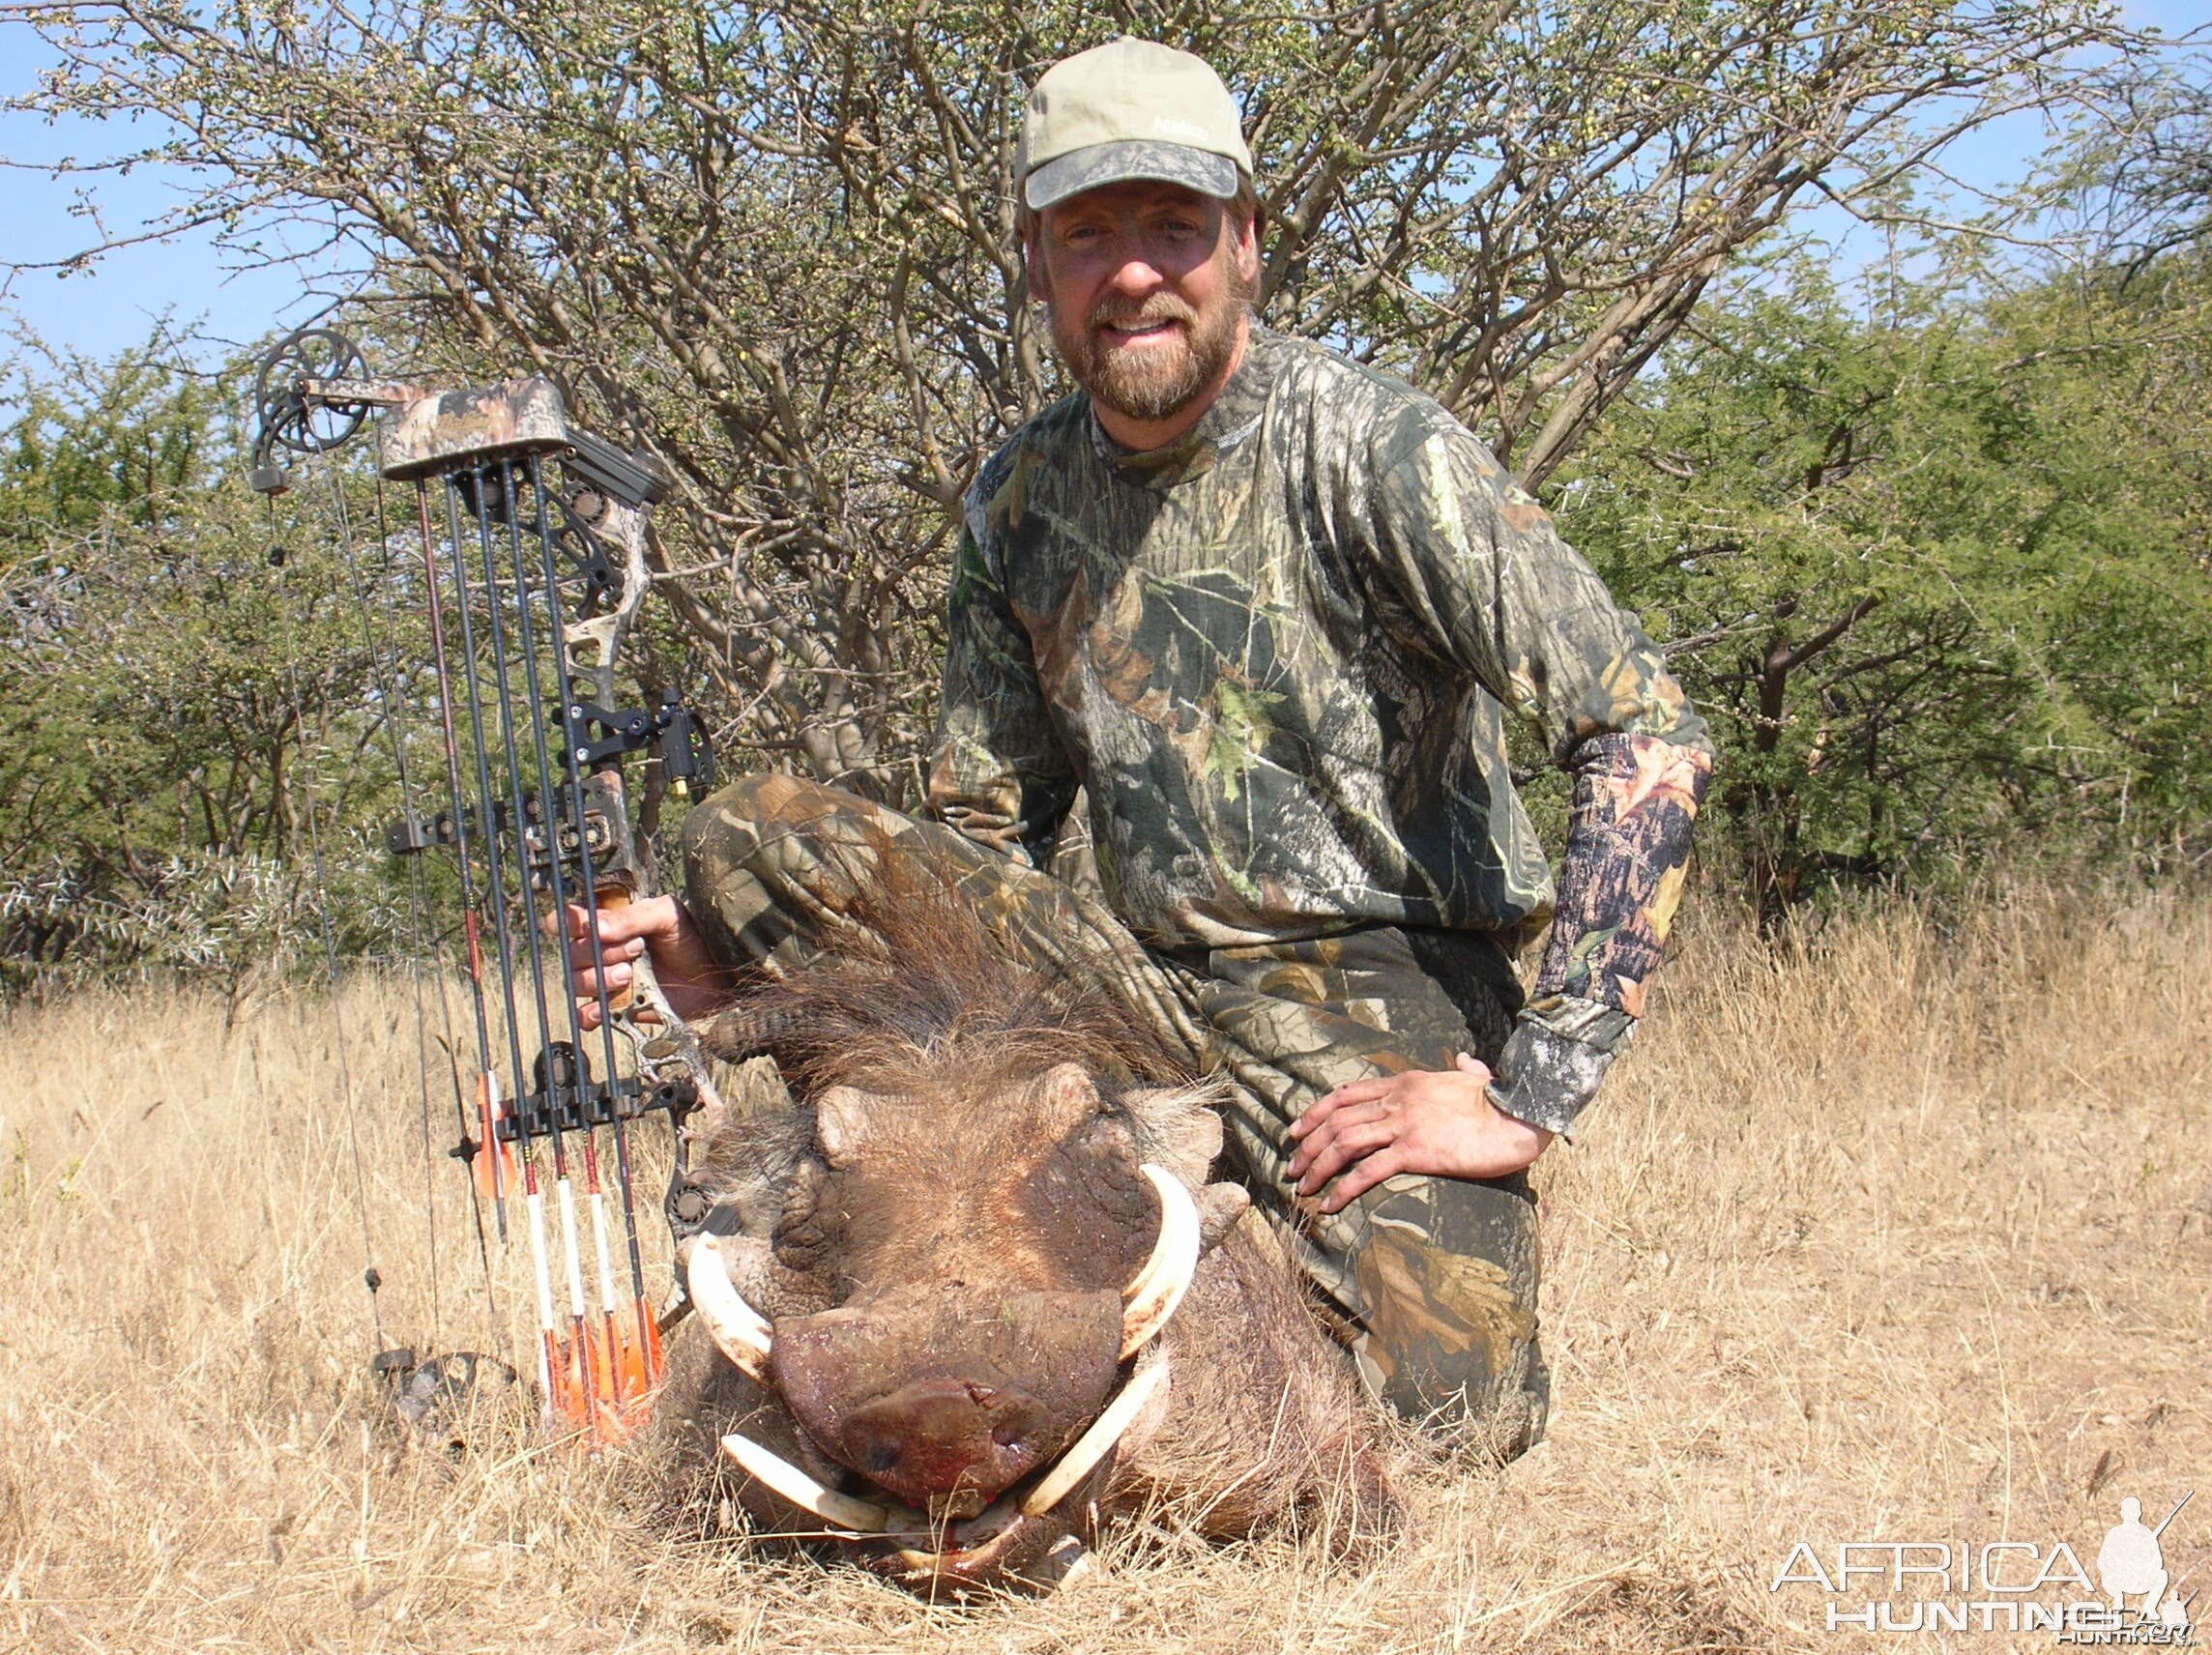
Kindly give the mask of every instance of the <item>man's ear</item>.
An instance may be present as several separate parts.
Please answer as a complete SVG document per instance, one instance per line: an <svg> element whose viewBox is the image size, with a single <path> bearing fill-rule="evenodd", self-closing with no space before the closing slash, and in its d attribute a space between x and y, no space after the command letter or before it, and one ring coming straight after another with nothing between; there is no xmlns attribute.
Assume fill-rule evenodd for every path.
<svg viewBox="0 0 2212 1655"><path fill-rule="evenodd" d="M1245 283L1256 290L1261 269L1257 230L1259 215L1255 214L1237 224L1233 217L1234 255L1238 270Z"/></svg>
<svg viewBox="0 0 2212 1655"><path fill-rule="evenodd" d="M1045 261L1040 245L1041 228L1024 240L1022 248L1027 296L1030 300L1050 304L1050 289Z"/></svg>

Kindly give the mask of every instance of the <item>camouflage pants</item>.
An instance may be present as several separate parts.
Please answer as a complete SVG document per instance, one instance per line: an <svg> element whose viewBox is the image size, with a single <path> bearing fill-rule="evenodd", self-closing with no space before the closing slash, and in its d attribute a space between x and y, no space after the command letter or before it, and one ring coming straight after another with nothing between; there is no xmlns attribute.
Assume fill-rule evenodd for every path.
<svg viewBox="0 0 2212 1655"><path fill-rule="evenodd" d="M1199 1070L1216 1070L1231 1083L1226 1147L1258 1204L1275 1215L1371 1389L1401 1412L1515 1455L1542 1435L1549 1384L1536 1341L1538 1253L1534 1201L1524 1176L1477 1182L1412 1176L1394 1176L1331 1216L1297 1203L1283 1173L1294 1147L1287 1129L1308 1104L1342 1083L1412 1068L1449 1070L1459 1050L1495 1060L1521 997L1507 955L1493 938L1376 927L1333 938L1215 949L1179 958L1146 948L1105 907L1057 878L1007 858L939 825L917 821L851 795L783 775L740 779L695 808L683 828L687 903L719 957L778 971L801 964L845 919L852 869L888 849L948 866L1011 952L1043 965L1104 965L1121 992Z"/></svg>

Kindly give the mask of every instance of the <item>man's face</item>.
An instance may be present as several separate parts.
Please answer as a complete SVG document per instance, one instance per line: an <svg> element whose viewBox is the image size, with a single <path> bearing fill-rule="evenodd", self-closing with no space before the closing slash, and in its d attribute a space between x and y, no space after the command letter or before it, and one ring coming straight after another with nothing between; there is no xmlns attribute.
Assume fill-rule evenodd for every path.
<svg viewBox="0 0 2212 1655"><path fill-rule="evenodd" d="M1090 190L1044 210L1032 254L1031 285L1050 306L1054 345L1069 372L1102 409L1145 425L1172 421L1225 379L1242 338L1242 322L1257 281L1258 261L1251 224L1234 221L1222 202L1169 183L1132 181Z"/></svg>

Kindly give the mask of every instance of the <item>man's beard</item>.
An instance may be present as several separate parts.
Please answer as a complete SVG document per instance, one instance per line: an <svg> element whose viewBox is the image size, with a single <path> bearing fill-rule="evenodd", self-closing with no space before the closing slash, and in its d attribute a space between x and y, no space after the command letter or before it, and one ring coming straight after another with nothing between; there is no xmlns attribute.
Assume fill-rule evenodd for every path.
<svg viewBox="0 0 2212 1655"><path fill-rule="evenodd" d="M1253 287L1232 264L1229 286L1218 307L1205 315L1173 294L1160 292L1138 304L1110 294L1100 298L1081 328L1069 328L1059 306L1051 307L1052 336L1062 363L1097 404L1129 420L1150 422L1173 418L1223 371L1237 350L1238 323L1248 307ZM1139 324L1164 321L1182 324L1174 347L1115 347L1101 342L1095 330L1106 324Z"/></svg>

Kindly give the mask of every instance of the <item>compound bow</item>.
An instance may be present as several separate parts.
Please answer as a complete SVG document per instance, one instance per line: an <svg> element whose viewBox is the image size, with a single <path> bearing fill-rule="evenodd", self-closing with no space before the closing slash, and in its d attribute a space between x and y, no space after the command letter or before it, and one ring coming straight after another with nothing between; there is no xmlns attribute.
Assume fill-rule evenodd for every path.
<svg viewBox="0 0 2212 1655"><path fill-rule="evenodd" d="M646 558L649 516L668 482L656 462L576 428L552 382L532 376L482 389L435 392L373 378L357 345L318 327L294 333L268 353L258 376L251 486L272 498L290 486L279 453L321 454L346 444L376 413L380 477L413 488L447 797L444 809L418 811L397 739L405 814L386 833L397 857L449 857L459 887L461 951L473 1012L476 1077L473 1111L456 1091L461 1158L507 1238L509 1202L520 1183L536 1293L538 1378L548 1420L610 1441L632 1428L662 1374L661 1319L648 1300L632 1183L629 1122L657 1111L678 1129L668 1214L673 1230L690 1228L682 1121L700 1106L720 1111L708 1060L641 958L628 989L607 992L598 914L654 892L653 856L631 819L622 762L643 752L678 798L712 781L713 758L699 718L672 691L649 709L623 709L616 665L651 583ZM602 1131L611 1137L628 1292L621 1291L599 1151ZM597 1042L569 985L585 964L599 979ZM564 922L538 923L543 904L558 917L572 905L591 915L580 943ZM378 1364L397 1380L414 1364L412 1351L383 1351ZM583 1231L587 1217L598 1309L587 1304ZM550 1159L551 1220L538 1151ZM556 1263L567 1311L555 1309Z"/></svg>

